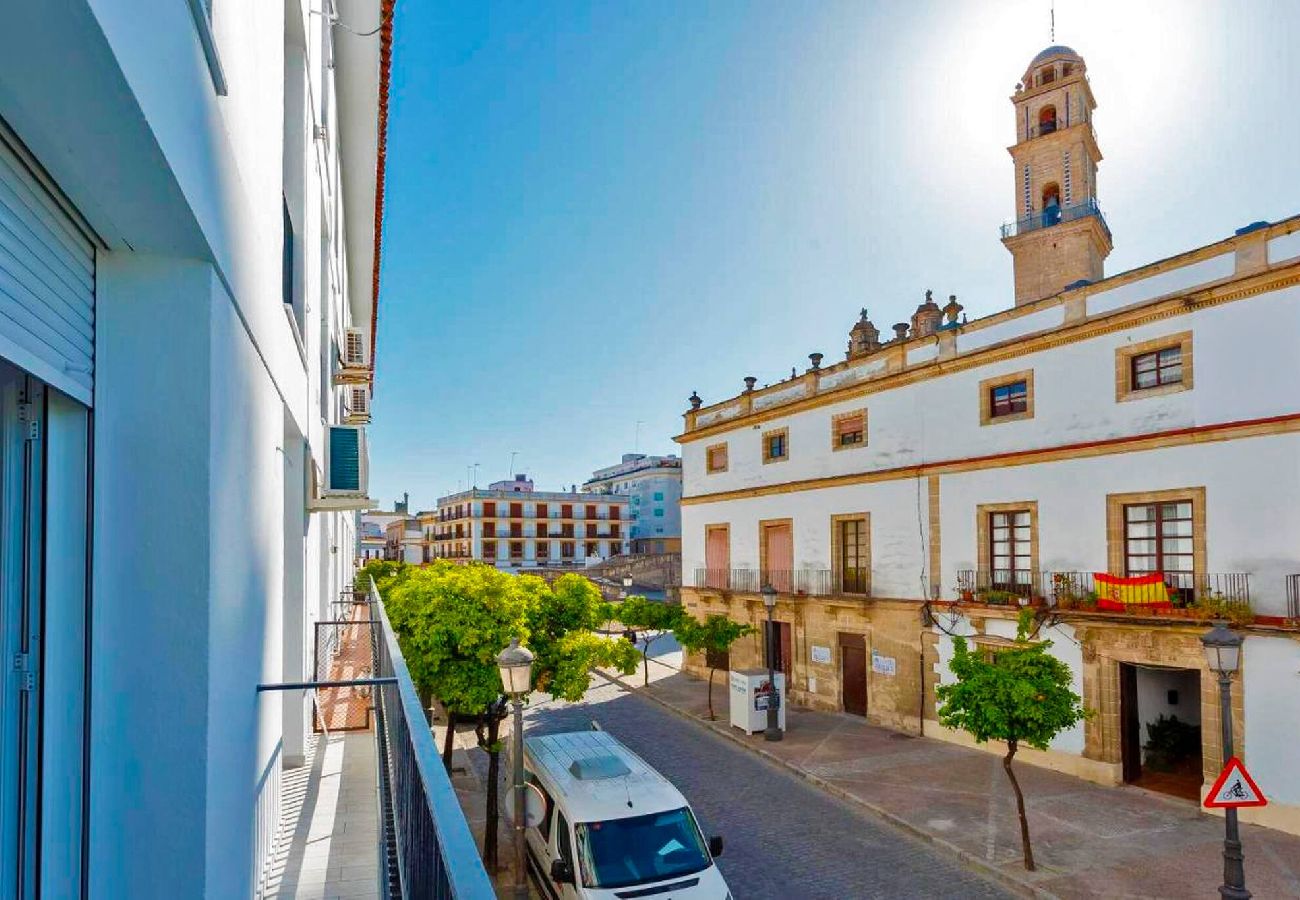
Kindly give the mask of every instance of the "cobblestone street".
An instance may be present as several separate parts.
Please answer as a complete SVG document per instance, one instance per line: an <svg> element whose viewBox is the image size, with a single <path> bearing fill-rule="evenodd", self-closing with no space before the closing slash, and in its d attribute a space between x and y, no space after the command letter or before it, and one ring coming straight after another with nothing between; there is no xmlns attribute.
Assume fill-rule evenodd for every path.
<svg viewBox="0 0 1300 900"><path fill-rule="evenodd" d="M571 704L537 698L528 713L529 734L587 728L594 719L673 781L695 808L706 834L723 834L727 846L719 864L737 900L772 898L946 897L974 898L1007 896L1004 891L919 841L857 811L752 754L618 686L596 679L584 702ZM481 753L475 753L476 765L486 762Z"/></svg>

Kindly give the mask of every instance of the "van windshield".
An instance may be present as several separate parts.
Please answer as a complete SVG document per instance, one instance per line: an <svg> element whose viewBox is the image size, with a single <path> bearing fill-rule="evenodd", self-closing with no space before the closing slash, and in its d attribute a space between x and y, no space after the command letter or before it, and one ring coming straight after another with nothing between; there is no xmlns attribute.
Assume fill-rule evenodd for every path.
<svg viewBox="0 0 1300 900"><path fill-rule="evenodd" d="M584 886L591 888L613 888L644 883L697 872L709 867L711 860L702 836L690 809L682 808L648 815L597 822L577 823L575 828Z"/></svg>

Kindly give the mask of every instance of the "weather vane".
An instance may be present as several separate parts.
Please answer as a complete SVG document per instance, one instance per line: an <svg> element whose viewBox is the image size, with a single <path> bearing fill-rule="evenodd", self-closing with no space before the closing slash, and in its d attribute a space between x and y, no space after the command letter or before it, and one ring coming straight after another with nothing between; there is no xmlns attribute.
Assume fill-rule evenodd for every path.
<svg viewBox="0 0 1300 900"><path fill-rule="evenodd" d="M1050 34L1051 36L1050 41L1053 45L1055 42L1055 32L1054 9L1054 0L1051 1L1050 8Z"/></svg>

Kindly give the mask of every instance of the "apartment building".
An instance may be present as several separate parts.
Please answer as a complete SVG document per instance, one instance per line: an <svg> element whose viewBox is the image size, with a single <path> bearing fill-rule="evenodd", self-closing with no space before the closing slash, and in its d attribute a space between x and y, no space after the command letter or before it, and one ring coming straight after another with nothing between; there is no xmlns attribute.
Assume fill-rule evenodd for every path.
<svg viewBox="0 0 1300 900"><path fill-rule="evenodd" d="M582 488L585 493L624 495L628 496L630 523L630 550L631 554L670 553L680 551L681 541L680 503L682 488L681 461L676 455L652 456L636 453L623 454L619 464L596 470Z"/></svg>
<svg viewBox="0 0 1300 900"><path fill-rule="evenodd" d="M439 498L436 510L419 514L420 523L434 558L485 561L502 568L523 568L581 566L622 554L627 546L629 498L616 495L598 496L576 492L517 492L509 488L497 490L474 489Z"/></svg>
<svg viewBox="0 0 1300 900"><path fill-rule="evenodd" d="M1245 225L1216 242L1108 278L1101 269L1112 239L1096 196L1099 152L1085 61L1071 49L1054 45L1033 58L1015 94L1014 195L1019 218L1001 229L1016 271L1006 310L968 322L955 296L942 307L929 295L885 341L864 310L851 328L846 358L828 366L813 352L807 371L760 390L751 376L740 394L708 405L693 394L680 441L683 459L683 601L689 609L763 625L762 585L779 591L770 643L796 703L853 713L910 732L967 741L937 724L933 687L950 679L953 636L962 634L992 652L1014 637L1020 608L1034 610L1035 632L1074 673L1074 687L1097 714L1026 759L1104 783L1133 783L1195 799L1222 767L1218 688L1200 645L1211 611L1229 614L1246 638L1231 706L1238 751L1272 801L1244 818L1300 833L1300 774L1293 761L1300 730L1300 536L1300 360L1294 345L1300 318L1300 217ZM1175 774L1150 772L1142 746L1161 719L1177 718L1190 742ZM732 651L736 668L762 664L762 634Z"/></svg>
<svg viewBox="0 0 1300 900"><path fill-rule="evenodd" d="M356 509L367 507L365 428L369 405L378 281L391 0L335 0L327 17L301 0L194 2L156 0L5 3L0 40L0 454L4 485L0 534L0 869L7 897L250 897L273 849L283 769L302 765L311 725L303 692L259 694L258 684L304 680L312 625L351 582Z"/></svg>
<svg viewBox="0 0 1300 900"><path fill-rule="evenodd" d="M409 509L409 495L404 494L402 500L395 501L393 510L375 509L357 513L357 536L356 555L360 566L372 560L387 558L388 527L393 521L410 518Z"/></svg>

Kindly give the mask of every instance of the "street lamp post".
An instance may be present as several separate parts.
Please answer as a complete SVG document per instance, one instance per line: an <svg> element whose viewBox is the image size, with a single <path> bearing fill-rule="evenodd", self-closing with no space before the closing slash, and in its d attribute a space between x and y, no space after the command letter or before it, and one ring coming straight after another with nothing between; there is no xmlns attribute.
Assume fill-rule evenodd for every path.
<svg viewBox="0 0 1300 900"><path fill-rule="evenodd" d="M774 665L775 651L773 635L773 613L777 598L777 590L768 582L760 590L767 613L767 624L765 644L768 674L769 696L767 710L767 727L764 734L766 741L781 741L783 736L779 724L779 710L780 694L775 679Z"/></svg>
<svg viewBox="0 0 1300 900"><path fill-rule="evenodd" d="M1219 677L1223 758L1224 765L1234 756L1231 699L1232 676L1239 670L1242 636L1226 627L1227 623L1222 620L1214 620L1212 629L1201 637L1209 669ZM1244 873L1244 859L1239 834L1236 807L1225 808L1224 879L1218 893L1226 900L1247 900L1253 895L1245 888Z"/></svg>
<svg viewBox="0 0 1300 900"><path fill-rule="evenodd" d="M524 773L523 721L522 717L523 699L531 688L531 669L534 657L529 650L520 646L517 638L512 638L510 645L496 657L504 692L512 699L514 719L513 785L514 795L514 854L515 858L514 893L515 900L527 900L529 892L525 858L525 829L527 825L526 787Z"/></svg>

